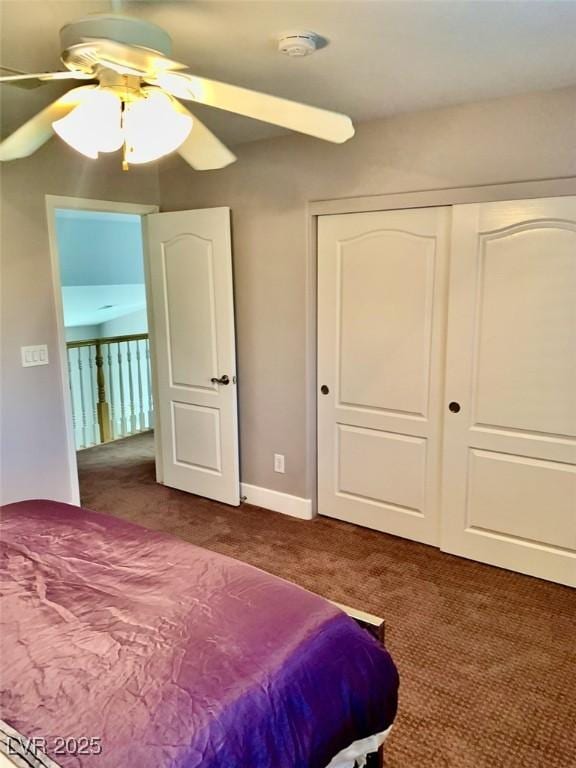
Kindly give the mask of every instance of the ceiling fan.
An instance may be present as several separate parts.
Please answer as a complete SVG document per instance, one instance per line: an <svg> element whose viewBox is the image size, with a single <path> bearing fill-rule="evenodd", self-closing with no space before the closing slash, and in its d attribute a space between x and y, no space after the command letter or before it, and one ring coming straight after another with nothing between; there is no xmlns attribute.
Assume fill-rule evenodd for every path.
<svg viewBox="0 0 576 768"><path fill-rule="evenodd" d="M123 166L126 170L131 163L145 163L176 150L195 170L206 170L226 167L236 159L230 150L178 100L190 101L231 112L336 143L343 143L354 135L354 126L347 116L187 73L187 66L170 59L171 39L160 27L143 20L115 15L94 15L65 26L60 33L63 50L61 59L67 70L57 72L29 74L20 73L0 76L0 83L26 84L65 80L85 81L56 100L0 143L0 162L30 156L56 133L78 151L91 158L123 148Z"/></svg>

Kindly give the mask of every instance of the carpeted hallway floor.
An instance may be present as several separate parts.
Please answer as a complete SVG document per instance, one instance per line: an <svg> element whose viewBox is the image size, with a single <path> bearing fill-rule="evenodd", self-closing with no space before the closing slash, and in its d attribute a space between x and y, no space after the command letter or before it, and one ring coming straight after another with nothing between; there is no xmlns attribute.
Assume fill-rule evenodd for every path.
<svg viewBox="0 0 576 768"><path fill-rule="evenodd" d="M576 591L441 553L436 549L326 518L302 521L247 505L235 509L155 484L152 437L147 433L79 453L80 480L83 505L174 534L191 542L251 563L330 598L381 615L387 620L387 641L401 674L400 713L386 751L388 768L574 768L576 764Z"/></svg>

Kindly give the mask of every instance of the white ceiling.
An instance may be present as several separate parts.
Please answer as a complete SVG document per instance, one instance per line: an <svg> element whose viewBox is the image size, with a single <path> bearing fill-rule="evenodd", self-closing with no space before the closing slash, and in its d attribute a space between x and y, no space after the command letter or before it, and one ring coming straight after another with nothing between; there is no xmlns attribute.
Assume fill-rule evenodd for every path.
<svg viewBox="0 0 576 768"><path fill-rule="evenodd" d="M62 286L62 292L65 327L70 327L99 325L107 321L116 319L146 309L145 285L141 284L125 285L92 285Z"/></svg>
<svg viewBox="0 0 576 768"><path fill-rule="evenodd" d="M286 1L260 0L254 1L123 2L60 0L0 0L2 16L2 64L30 71L60 68L58 30L64 23L92 12L109 11L113 5L124 13L149 19L164 27L174 37L174 57L188 64L195 73L348 113L357 121L403 112L576 84L576 0L408 0ZM11 129L61 92L62 85L51 85L32 91L4 86L4 132ZM256 122L205 108L195 110L226 142L236 143L273 135L279 131ZM273 38L281 32L300 28L314 30L329 39L329 45L313 56L295 61L277 54Z"/></svg>
<svg viewBox="0 0 576 768"><path fill-rule="evenodd" d="M60 271L60 281L63 286L73 286L139 284L144 285L144 272L141 218L136 215L65 209L57 209L55 218Z"/></svg>

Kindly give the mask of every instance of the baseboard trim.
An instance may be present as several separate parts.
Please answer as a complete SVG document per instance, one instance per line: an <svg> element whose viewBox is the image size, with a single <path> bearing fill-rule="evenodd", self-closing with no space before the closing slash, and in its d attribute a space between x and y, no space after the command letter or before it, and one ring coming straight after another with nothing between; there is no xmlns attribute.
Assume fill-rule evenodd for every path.
<svg viewBox="0 0 576 768"><path fill-rule="evenodd" d="M257 486L241 483L241 490L242 496L246 497L246 502L260 507L285 514L302 519L309 520L313 519L312 502L311 500Z"/></svg>

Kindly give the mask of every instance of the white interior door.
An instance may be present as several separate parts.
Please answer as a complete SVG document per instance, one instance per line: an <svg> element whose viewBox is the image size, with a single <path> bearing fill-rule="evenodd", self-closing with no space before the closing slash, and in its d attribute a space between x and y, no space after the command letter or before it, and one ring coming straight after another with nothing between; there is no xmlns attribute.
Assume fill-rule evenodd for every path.
<svg viewBox="0 0 576 768"><path fill-rule="evenodd" d="M443 487L442 545L443 550L576 587L576 197L455 206L454 210L450 291Z"/></svg>
<svg viewBox="0 0 576 768"><path fill-rule="evenodd" d="M447 207L319 217L318 242L318 504L319 513L420 541L439 543L439 498L442 398L445 328L447 239L450 211Z"/></svg>
<svg viewBox="0 0 576 768"><path fill-rule="evenodd" d="M239 505L239 471L235 339L230 224L229 208L208 209L148 215L148 246L150 297L152 305L152 351L157 383L157 419L159 478L165 485L234 505Z"/></svg>

